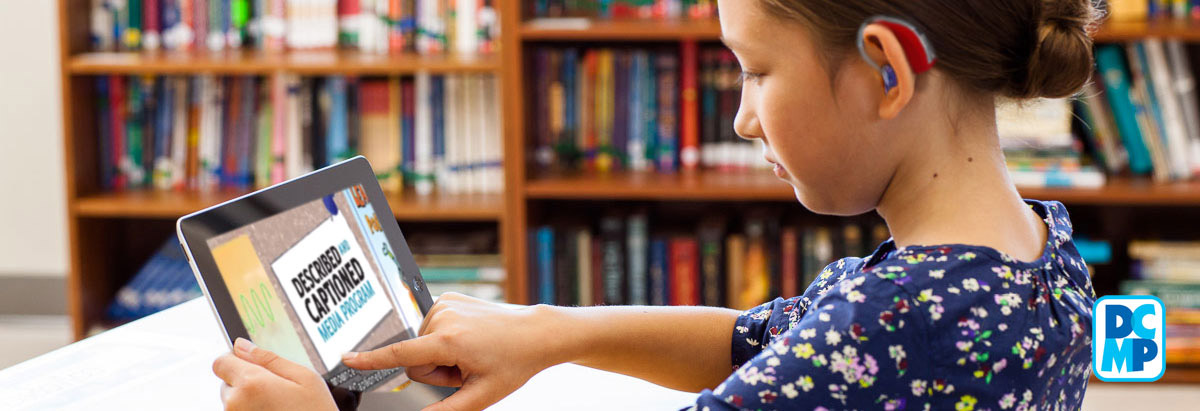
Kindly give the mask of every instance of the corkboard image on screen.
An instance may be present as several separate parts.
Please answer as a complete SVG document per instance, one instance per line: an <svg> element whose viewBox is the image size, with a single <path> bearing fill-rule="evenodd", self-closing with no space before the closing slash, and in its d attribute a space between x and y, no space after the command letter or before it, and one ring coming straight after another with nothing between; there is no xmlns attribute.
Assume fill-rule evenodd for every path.
<svg viewBox="0 0 1200 411"><path fill-rule="evenodd" d="M406 285L392 249L362 186L353 186L257 222L211 238L208 243L219 270L252 341L292 361L310 366L334 385L361 391L401 387L408 382L399 370L360 372L341 365L341 355L347 352L370 350L416 336L423 316L414 296Z"/></svg>

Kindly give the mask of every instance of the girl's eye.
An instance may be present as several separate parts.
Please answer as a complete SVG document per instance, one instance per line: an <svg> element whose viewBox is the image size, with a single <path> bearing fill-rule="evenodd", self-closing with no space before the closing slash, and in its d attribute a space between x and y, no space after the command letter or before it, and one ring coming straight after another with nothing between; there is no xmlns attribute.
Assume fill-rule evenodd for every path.
<svg viewBox="0 0 1200 411"><path fill-rule="evenodd" d="M762 77L761 73L742 71L738 79L738 85L741 85L747 81L758 81Z"/></svg>

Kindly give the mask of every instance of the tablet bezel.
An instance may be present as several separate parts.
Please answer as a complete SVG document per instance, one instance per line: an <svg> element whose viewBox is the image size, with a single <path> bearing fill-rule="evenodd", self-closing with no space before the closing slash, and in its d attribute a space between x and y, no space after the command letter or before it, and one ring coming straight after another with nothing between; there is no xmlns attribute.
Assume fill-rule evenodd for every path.
<svg viewBox="0 0 1200 411"><path fill-rule="evenodd" d="M364 156L357 156L286 182L239 197L177 219L177 233L192 269L226 337L229 348L237 338L250 338L208 246L209 239L320 199L359 184L363 187L377 216L394 216L372 168ZM402 279L413 292L423 316L428 313L433 301L395 218L379 218L380 223L399 263Z"/></svg>

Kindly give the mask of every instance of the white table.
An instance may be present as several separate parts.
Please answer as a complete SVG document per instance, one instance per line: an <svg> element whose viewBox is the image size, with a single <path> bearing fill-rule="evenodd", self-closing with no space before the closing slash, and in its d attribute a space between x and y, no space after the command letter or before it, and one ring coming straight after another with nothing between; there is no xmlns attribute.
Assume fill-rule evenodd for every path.
<svg viewBox="0 0 1200 411"><path fill-rule="evenodd" d="M4 370L0 371L0 410L37 409L133 410L152 409L194 410L215 410L221 408L218 392L221 382L211 372L211 362L227 349L211 310L201 298L62 348ZM678 409L694 402L697 395L668 389L633 378L565 363L538 374L523 387L489 409L494 410L586 410L590 409L657 410ZM0 350L4 344L0 335Z"/></svg>

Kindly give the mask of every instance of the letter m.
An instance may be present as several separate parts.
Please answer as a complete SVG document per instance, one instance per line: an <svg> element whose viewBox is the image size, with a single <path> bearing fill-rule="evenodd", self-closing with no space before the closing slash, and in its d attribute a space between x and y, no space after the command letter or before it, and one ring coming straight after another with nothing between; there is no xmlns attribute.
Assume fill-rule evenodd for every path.
<svg viewBox="0 0 1200 411"><path fill-rule="evenodd" d="M1118 372L1123 372L1122 369L1128 370L1132 369L1133 353L1133 340L1128 340L1123 346L1119 345L1117 339L1109 338L1105 341L1101 365L1101 370L1106 372L1111 371L1115 363Z"/></svg>

